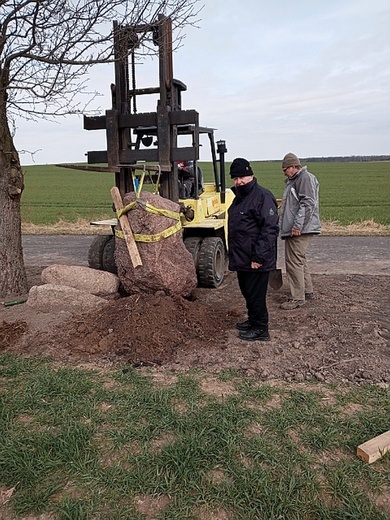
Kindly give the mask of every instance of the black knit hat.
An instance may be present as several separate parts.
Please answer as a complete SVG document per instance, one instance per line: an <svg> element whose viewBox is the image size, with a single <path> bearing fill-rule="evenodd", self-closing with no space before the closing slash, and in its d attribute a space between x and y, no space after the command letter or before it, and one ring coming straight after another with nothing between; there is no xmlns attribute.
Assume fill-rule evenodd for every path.
<svg viewBox="0 0 390 520"><path fill-rule="evenodd" d="M251 168L250 164L246 159L242 158L238 158L234 159L230 167L230 175L232 178L237 177L242 177L249 176L253 175L253 172Z"/></svg>

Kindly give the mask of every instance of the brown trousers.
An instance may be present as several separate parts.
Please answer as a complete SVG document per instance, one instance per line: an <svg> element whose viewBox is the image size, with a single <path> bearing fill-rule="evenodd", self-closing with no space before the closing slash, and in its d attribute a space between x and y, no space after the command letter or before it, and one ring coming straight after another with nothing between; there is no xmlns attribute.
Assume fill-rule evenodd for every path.
<svg viewBox="0 0 390 520"><path fill-rule="evenodd" d="M313 292L313 285L307 262L306 254L312 235L307 234L294 237L285 238L285 258L287 281L288 279L292 299L297 300L305 300L305 293L309 293Z"/></svg>

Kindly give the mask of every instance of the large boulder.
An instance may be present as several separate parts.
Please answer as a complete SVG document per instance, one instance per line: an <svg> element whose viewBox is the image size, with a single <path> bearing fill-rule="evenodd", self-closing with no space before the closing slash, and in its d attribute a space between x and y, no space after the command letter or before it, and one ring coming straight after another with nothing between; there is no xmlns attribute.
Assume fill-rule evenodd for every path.
<svg viewBox="0 0 390 520"><path fill-rule="evenodd" d="M27 305L43 312L49 312L57 310L67 310L73 313L81 313L110 303L105 299L71 287L49 284L35 286L31 287L28 296Z"/></svg>
<svg viewBox="0 0 390 520"><path fill-rule="evenodd" d="M193 258L184 245L181 229L168 237L152 242L136 242L143 266L134 268L131 261L125 240L120 238L115 241L115 260L118 270L118 276L125 290L130 294L142 292L153 293L161 290L170 295L189 296L197 284L197 277ZM177 220L170 217L147 212L141 204L136 206L126 214L134 234L147 235L156 235L177 224ZM148 203L157 208L179 213L179 205L158 195L144 192L140 194L141 201ZM127 193L123 201L125 206L136 200L135 193Z"/></svg>
<svg viewBox="0 0 390 520"><path fill-rule="evenodd" d="M113 294L117 292L119 288L119 278L112 273L89 268L82 266L70 266L53 264L43 270L41 276L42 281L47 284L58 285L70 287L92 294L97 295Z"/></svg>

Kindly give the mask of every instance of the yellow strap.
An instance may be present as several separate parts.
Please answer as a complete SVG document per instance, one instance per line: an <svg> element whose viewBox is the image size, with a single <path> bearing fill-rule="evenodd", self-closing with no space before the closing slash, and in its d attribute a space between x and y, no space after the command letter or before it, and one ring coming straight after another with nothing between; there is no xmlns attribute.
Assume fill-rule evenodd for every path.
<svg viewBox="0 0 390 520"><path fill-rule="evenodd" d="M180 221L175 224L159 233L151 235L138 234L134 234L135 241L140 242L155 242L159 241L164 238L166 238L181 230L181 223ZM120 230L115 230L115 235L120 238L124 238L123 232Z"/></svg>
<svg viewBox="0 0 390 520"><path fill-rule="evenodd" d="M147 212L157 215L161 215L175 220L180 220L180 214L176 212L168 210L157 208L152 205L148 203L145 203L144 208Z"/></svg>
<svg viewBox="0 0 390 520"><path fill-rule="evenodd" d="M147 170L149 173L150 179L152 182L152 177L150 174L150 169L143 163L143 170L138 179L138 183L136 183L137 175L136 177L135 170L132 171L132 177L134 190L137 198L139 198L142 190ZM151 182L154 184L154 194L158 194L161 175L161 167L162 166L158 165L158 171L156 183Z"/></svg>
<svg viewBox="0 0 390 520"><path fill-rule="evenodd" d="M123 208L117 211L116 212L118 219L123 215L124 215L128 212L133 209L138 205L138 201L134 201L127 205Z"/></svg>
<svg viewBox="0 0 390 520"><path fill-rule="evenodd" d="M182 227L179 213L154 207L154 206L139 199L137 199L116 212L119 220L119 218L123 215L132 210L137 206L141 206L146 211L151 214L164 216L178 221L177 223L161 232L153 235L134 234L135 241L142 242L156 242L164 238L166 238L181 230ZM120 238L124 238L122 230L115 230L115 234Z"/></svg>
<svg viewBox="0 0 390 520"><path fill-rule="evenodd" d="M143 186L146 173L145 163L143 166L143 171L140 176L138 188L136 192L136 198L139 199Z"/></svg>
<svg viewBox="0 0 390 520"><path fill-rule="evenodd" d="M176 220L180 221L180 214L169 210L159 209L148 203L146 203L140 199L136 199L136 200L132 202L120 210L117 211L118 218L125 214L139 205L148 212L156 215L160 215Z"/></svg>

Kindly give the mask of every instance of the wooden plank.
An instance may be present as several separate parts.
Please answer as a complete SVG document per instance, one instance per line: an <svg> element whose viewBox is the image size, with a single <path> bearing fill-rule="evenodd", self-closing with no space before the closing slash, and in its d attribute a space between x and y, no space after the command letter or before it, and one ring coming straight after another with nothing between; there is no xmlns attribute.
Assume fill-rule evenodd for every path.
<svg viewBox="0 0 390 520"><path fill-rule="evenodd" d="M121 165L134 163L138 161L153 162L158 162L159 160L158 151L157 147L152 149L148 149L134 150L130 149L124 150L120 150L119 156ZM170 170L170 164L169 166L169 172Z"/></svg>
<svg viewBox="0 0 390 520"><path fill-rule="evenodd" d="M179 110L170 112L170 123L176 125L187 125L189 124L199 126L199 113L194 110Z"/></svg>
<svg viewBox="0 0 390 520"><path fill-rule="evenodd" d="M382 456L390 450L390 429L388 431L362 444L357 447L357 455L364 461L370 464L381 458Z"/></svg>
<svg viewBox="0 0 390 520"><path fill-rule="evenodd" d="M142 261L140 256L138 250L129 221L126 215L119 216L119 220L131 259L133 267L135 268L142 265ZM115 185L110 191L116 210L118 211L124 208L123 202L118 188Z"/></svg>
<svg viewBox="0 0 390 520"><path fill-rule="evenodd" d="M160 88L158 87L149 87L145 88L137 89L133 90L129 90L130 97L131 96L137 95L154 94L159 94L160 90Z"/></svg>
<svg viewBox="0 0 390 520"><path fill-rule="evenodd" d="M104 116L84 116L84 129L86 130L90 130L105 129L106 127L106 117Z"/></svg>
<svg viewBox="0 0 390 520"><path fill-rule="evenodd" d="M152 112L148 113L128 114L119 114L119 128L135 128L139 126L152 127L157 127L157 112Z"/></svg>
<svg viewBox="0 0 390 520"><path fill-rule="evenodd" d="M108 163L108 158L107 151L88 151L87 154L87 163L90 164L97 164L104 163L104 164Z"/></svg>
<svg viewBox="0 0 390 520"><path fill-rule="evenodd" d="M198 149L194 147L182 147L180 148L173 148L172 151L172 161L174 162L186 160L198 160L198 155L197 153Z"/></svg>

